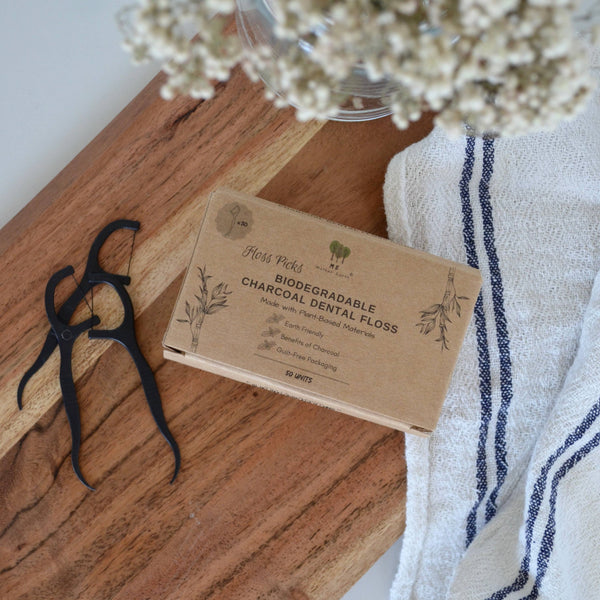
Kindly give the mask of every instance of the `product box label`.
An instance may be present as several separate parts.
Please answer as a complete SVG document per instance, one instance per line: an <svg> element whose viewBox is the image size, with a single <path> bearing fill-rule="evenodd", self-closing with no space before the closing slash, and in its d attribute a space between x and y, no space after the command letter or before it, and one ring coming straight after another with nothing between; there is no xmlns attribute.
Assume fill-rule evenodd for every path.
<svg viewBox="0 0 600 600"><path fill-rule="evenodd" d="M211 195L190 264L164 338L165 357L228 377L267 388L398 429L426 435L434 429L481 283L479 271L392 242L228 189L219 189Z"/></svg>

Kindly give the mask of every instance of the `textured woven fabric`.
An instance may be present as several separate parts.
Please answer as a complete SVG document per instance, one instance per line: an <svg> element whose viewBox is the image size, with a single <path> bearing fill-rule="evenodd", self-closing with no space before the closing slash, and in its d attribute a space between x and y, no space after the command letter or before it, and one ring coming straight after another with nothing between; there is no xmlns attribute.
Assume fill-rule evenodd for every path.
<svg viewBox="0 0 600 600"><path fill-rule="evenodd" d="M383 194L391 240L481 268L483 287L461 351L437 429L429 440L407 435L406 452L408 468L407 523L398 573L391 591L391 600L600 598L600 276L600 134L600 101L597 94L585 114L551 134L539 134L511 140L449 139L439 129L395 157L389 165Z"/></svg>

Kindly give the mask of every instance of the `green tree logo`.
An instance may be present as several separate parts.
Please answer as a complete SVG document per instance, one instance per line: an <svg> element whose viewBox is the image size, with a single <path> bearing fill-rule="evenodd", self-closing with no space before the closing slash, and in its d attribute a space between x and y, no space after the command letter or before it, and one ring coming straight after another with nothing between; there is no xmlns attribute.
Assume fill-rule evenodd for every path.
<svg viewBox="0 0 600 600"><path fill-rule="evenodd" d="M345 260L351 253L350 248L344 245L338 241L335 240L330 243L329 248L331 254L330 263L330 268L337 269L339 268L339 261L341 258L341 264L343 264Z"/></svg>

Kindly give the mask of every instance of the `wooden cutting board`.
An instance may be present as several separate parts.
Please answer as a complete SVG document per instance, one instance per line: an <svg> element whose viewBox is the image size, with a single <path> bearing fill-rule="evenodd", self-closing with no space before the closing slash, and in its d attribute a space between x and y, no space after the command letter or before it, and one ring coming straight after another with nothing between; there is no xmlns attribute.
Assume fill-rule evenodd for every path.
<svg viewBox="0 0 600 600"><path fill-rule="evenodd" d="M261 90L237 71L209 103L182 98L166 103L159 98L160 75L4 229L0 238L0 565L0 586L3 598L183 599L331 599L340 597L403 532L406 482L402 433L162 359L161 342L196 237L208 193L217 186L227 186L385 237L386 230L381 191L386 167L393 155L424 136L432 126L428 117L402 133L387 119L366 123L297 123L291 110L277 111L263 99ZM26 386L23 412L17 411L17 383L39 351L48 327L42 300L47 279L56 270L71 263L80 278L90 244L101 227L118 217L141 221L132 257L130 293L135 307L138 340L156 376L167 420L182 452L182 471L171 486L172 454L151 419L137 372L125 350L114 342L76 341L74 369L83 420L81 469L98 491L90 492L77 481L70 464L71 440L58 382L58 351ZM131 239L118 237L102 257L111 271L126 272ZM105 288L93 296L102 320L116 322L120 317L115 295ZM71 292L75 282L65 282L60 289L63 298ZM90 316L83 306L79 318Z"/></svg>

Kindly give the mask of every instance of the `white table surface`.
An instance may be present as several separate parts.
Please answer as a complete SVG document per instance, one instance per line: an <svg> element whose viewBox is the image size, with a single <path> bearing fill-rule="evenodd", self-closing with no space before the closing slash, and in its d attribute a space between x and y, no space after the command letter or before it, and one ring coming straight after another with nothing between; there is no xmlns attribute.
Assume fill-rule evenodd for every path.
<svg viewBox="0 0 600 600"><path fill-rule="evenodd" d="M0 54L4 59L3 92L0 96L0 114L6 115L0 124L0 225L4 225L40 191L52 178L76 156L148 82L158 71L158 65L134 67L120 45L121 38L114 18L118 10L129 2L122 0L104 0L97 2L77 0L25 0L18 2L3 0L0 4ZM386 600L396 568L401 545L400 539L341 600Z"/></svg>

